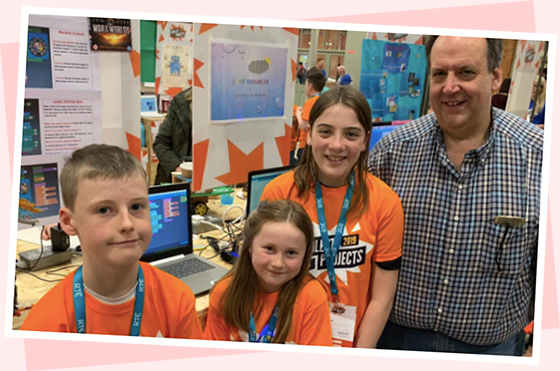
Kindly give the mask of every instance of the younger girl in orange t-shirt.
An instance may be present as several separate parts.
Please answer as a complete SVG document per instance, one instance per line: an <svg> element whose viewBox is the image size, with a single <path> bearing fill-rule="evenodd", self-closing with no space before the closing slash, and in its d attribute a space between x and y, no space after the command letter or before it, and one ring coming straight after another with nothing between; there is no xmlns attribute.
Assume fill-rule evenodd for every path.
<svg viewBox="0 0 560 371"><path fill-rule="evenodd" d="M309 267L314 243L312 223L304 209L297 203L285 200L262 204L248 217L243 232L243 246L241 250L239 260L231 271L215 286L210 295L210 305L204 338L210 340L226 340L332 346L332 342L329 309L326 292L316 279L309 276Z"/></svg>

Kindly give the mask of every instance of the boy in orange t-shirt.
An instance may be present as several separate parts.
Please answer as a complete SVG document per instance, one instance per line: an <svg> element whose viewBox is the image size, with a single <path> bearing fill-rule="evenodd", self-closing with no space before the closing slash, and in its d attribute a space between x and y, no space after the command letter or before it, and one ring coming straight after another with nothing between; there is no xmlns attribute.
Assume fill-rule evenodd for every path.
<svg viewBox="0 0 560 371"><path fill-rule="evenodd" d="M307 141L307 135L309 127L309 118L311 110L315 102L318 98L321 92L325 86L326 80L320 69L316 67L313 67L308 70L305 91L307 98L302 109L298 109L295 113L299 124L299 133L298 140L299 144L297 152L297 157L292 163L294 166L298 164L300 160ZM294 159L293 155L290 159Z"/></svg>
<svg viewBox="0 0 560 371"><path fill-rule="evenodd" d="M31 310L22 326L22 330L158 337L191 338L201 339L202 335L195 308L195 299L191 289L178 279L145 263L138 263L152 239L152 229L146 177L142 166L132 154L119 147L93 144L75 151L68 159L61 173L60 181L65 207L60 209L59 215L61 228L69 235L78 235L83 253L83 265L65 278L45 294Z"/></svg>

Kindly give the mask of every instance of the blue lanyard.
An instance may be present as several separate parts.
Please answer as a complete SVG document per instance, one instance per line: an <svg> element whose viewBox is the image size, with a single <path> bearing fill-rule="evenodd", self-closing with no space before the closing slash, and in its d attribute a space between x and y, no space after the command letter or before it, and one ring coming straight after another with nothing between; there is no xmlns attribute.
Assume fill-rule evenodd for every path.
<svg viewBox="0 0 560 371"><path fill-rule="evenodd" d="M339 218L339 221L336 229L335 236L332 246L331 247L324 209L321 184L317 182L315 194L316 198L317 210L322 243L325 259L327 264L327 268L333 300L338 303L338 291L334 263L340 247L347 218L347 214L353 194L355 182L355 174L353 170L350 178L343 205Z"/></svg>
<svg viewBox="0 0 560 371"><path fill-rule="evenodd" d="M73 286L73 296L75 316L78 333L86 333L85 299L83 284L83 280L82 267L80 266L74 275ZM145 292L144 283L144 275L141 266L139 266L138 277L138 282L136 288L134 311L131 326L130 336L139 336L142 318Z"/></svg>
<svg viewBox="0 0 560 371"><path fill-rule="evenodd" d="M249 330L249 342L255 342L270 343L273 339L276 327L278 307L276 307L273 312L268 324L264 327L259 336L257 336L256 327L252 311L250 315Z"/></svg>

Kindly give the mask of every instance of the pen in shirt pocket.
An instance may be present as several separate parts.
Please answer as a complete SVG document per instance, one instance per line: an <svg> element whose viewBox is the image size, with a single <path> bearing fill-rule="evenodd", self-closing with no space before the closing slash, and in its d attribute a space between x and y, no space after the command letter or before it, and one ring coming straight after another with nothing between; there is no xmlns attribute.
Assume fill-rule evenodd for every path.
<svg viewBox="0 0 560 371"><path fill-rule="evenodd" d="M524 218L515 216L500 215L494 218L494 223L498 225L505 226L506 228L505 232L500 242L496 256L496 263L500 272L502 271L499 261L504 242L511 228L517 228L522 226L526 223Z"/></svg>

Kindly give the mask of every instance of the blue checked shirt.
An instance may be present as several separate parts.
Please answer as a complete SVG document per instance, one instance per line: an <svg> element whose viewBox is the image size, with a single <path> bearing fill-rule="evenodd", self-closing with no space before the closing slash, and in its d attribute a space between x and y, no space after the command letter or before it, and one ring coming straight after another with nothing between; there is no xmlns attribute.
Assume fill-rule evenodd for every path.
<svg viewBox="0 0 560 371"><path fill-rule="evenodd" d="M390 318L394 323L411 328L433 330L470 344L489 345L502 342L523 328L528 322L534 292L535 274L531 264L535 257L539 215L543 142L543 131L519 118L501 110L492 109L493 122L487 143L466 154L459 173L450 161L445 150L442 133L434 114L427 115L403 126L382 139L369 154L368 170L394 189L401 198L405 217L402 263L394 306ZM523 217L526 222L523 226L509 229L501 249L500 244L507 227L495 224L494 218L500 215Z"/></svg>

